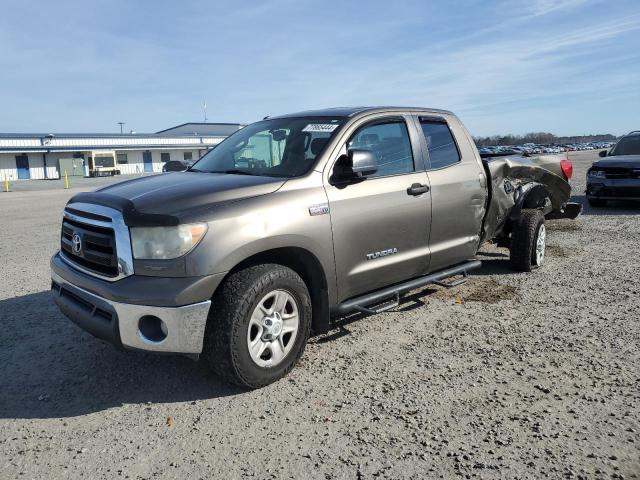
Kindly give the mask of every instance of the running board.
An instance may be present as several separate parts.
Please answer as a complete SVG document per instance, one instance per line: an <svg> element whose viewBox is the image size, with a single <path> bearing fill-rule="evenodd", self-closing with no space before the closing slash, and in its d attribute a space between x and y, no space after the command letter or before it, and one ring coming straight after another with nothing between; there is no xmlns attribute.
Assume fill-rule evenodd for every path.
<svg viewBox="0 0 640 480"><path fill-rule="evenodd" d="M466 271L462 273L462 278L456 280L448 281L434 281L433 284L437 285L442 287L449 288L455 287L463 284L467 282L468 277L468 273Z"/></svg>
<svg viewBox="0 0 640 480"><path fill-rule="evenodd" d="M372 314L376 314L384 312L395 308L400 305L401 300L399 291L395 293L395 298L376 305L374 308L369 308L357 305L353 307L353 309L362 313Z"/></svg>
<svg viewBox="0 0 640 480"><path fill-rule="evenodd" d="M400 298L402 294L429 284L440 282L445 279L458 275L463 275L463 279L447 284L449 286L454 286L465 281L469 271L476 269L481 267L481 260L471 260L464 263L421 277L416 278L403 283L399 284L357 297L350 299L337 305L331 309L332 314L337 315L343 315L355 311L371 314L379 313L397 307L400 303ZM377 305L379 308L367 308L372 305Z"/></svg>

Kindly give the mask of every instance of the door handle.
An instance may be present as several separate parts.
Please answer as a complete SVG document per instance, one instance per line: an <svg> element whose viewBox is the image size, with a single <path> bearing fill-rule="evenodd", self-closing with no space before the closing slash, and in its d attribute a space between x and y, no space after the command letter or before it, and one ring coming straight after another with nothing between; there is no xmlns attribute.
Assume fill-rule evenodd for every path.
<svg viewBox="0 0 640 480"><path fill-rule="evenodd" d="M407 194L414 196L416 196L429 192L430 189L428 185L424 185L419 183L415 183L408 187L407 190Z"/></svg>

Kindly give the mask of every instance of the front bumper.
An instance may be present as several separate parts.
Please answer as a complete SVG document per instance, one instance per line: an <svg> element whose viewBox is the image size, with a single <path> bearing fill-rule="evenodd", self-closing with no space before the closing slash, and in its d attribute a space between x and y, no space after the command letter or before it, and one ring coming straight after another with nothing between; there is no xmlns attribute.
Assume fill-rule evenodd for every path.
<svg viewBox="0 0 640 480"><path fill-rule="evenodd" d="M64 265L69 271L61 270L57 255L52 258L51 287L54 302L67 317L79 326L95 336L122 348L171 353L198 354L202 351L205 328L211 303L208 299L184 305L153 305L137 304L141 299L136 297L136 303L114 300L111 295L100 295L71 281L76 273L71 268ZM158 335L149 335L149 329L144 326L154 322L159 326L162 321L162 329L158 328ZM85 281L105 283L95 279L85 278ZM148 277L140 282L153 281L153 277ZM130 282L136 276L128 277ZM212 291L206 298L210 298Z"/></svg>
<svg viewBox="0 0 640 480"><path fill-rule="evenodd" d="M590 198L606 200L640 200L640 179L633 178L621 179L593 179L587 178L586 196Z"/></svg>

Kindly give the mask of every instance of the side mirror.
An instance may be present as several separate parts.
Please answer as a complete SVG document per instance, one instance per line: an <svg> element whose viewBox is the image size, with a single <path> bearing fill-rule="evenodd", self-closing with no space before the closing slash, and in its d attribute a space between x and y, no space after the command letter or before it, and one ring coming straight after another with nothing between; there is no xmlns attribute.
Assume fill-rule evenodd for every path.
<svg viewBox="0 0 640 480"><path fill-rule="evenodd" d="M608 150L602 150L604 151L600 151L599 154L600 157L606 157L608 152L606 151Z"/></svg>
<svg viewBox="0 0 640 480"><path fill-rule="evenodd" d="M361 180L368 176L377 173L377 163L375 154L372 150L356 149L350 149L347 154L340 157L335 164L332 177L332 181L338 183Z"/></svg>

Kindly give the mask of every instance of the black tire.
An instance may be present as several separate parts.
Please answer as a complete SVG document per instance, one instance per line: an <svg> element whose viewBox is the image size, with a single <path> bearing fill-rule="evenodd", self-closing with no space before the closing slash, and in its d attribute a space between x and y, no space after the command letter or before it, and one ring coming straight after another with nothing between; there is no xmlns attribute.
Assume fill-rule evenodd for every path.
<svg viewBox="0 0 640 480"><path fill-rule="evenodd" d="M522 210L519 218L513 227L511 236L510 253L510 264L513 270L524 272L529 272L533 269L540 266L536 261L536 245L541 226L544 226L544 214L539 210L528 210Z"/></svg>
<svg viewBox="0 0 640 480"><path fill-rule="evenodd" d="M261 264L232 273L218 289L214 295L205 332L202 360L218 375L228 382L247 388L260 388L274 382L287 374L295 365L303 353L310 333L312 314L310 295L304 282L296 272L284 266L275 264ZM299 322L298 330L293 346L281 363L269 368L259 366L251 358L247 343L247 334L252 313L263 297L273 290L284 290L294 298L298 306Z"/></svg>
<svg viewBox="0 0 640 480"><path fill-rule="evenodd" d="M590 206L595 208L604 207L608 204L606 200L599 199L597 198L587 197L587 200Z"/></svg>

